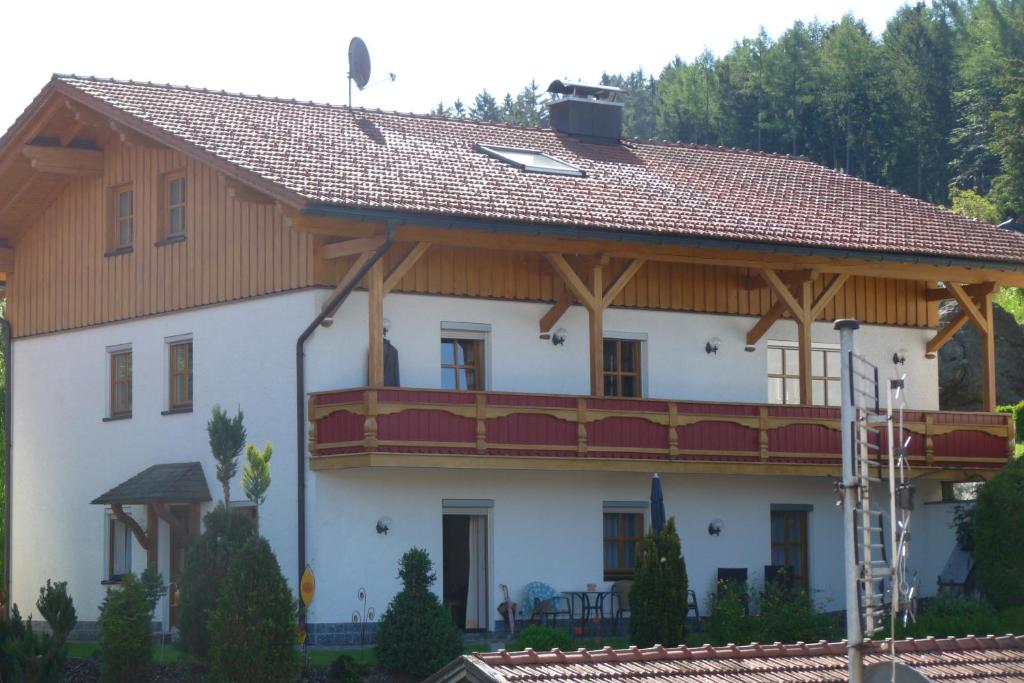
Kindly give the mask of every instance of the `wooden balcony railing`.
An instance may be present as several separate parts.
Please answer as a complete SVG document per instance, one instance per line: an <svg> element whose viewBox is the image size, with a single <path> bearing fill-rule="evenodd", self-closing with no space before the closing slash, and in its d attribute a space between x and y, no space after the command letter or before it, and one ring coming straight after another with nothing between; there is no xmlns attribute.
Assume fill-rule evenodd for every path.
<svg viewBox="0 0 1024 683"><path fill-rule="evenodd" d="M380 465L581 469L773 472L817 474L839 471L841 451L838 408L606 398L579 396L393 388L373 389L359 388L310 394L309 403L311 468L318 469ZM905 426L910 435L908 453L912 469L958 468L973 472L1000 468L1014 452L1013 422L1006 414L930 411L906 411Z"/></svg>

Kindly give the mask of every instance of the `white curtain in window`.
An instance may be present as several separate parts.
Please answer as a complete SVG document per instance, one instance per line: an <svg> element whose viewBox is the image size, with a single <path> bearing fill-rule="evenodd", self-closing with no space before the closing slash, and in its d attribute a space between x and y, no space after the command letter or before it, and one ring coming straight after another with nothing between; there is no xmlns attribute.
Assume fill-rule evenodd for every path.
<svg viewBox="0 0 1024 683"><path fill-rule="evenodd" d="M114 520L113 527L113 537L111 541L113 544L113 560L112 573L115 575L123 575L131 572L131 532L128 526L119 520Z"/></svg>

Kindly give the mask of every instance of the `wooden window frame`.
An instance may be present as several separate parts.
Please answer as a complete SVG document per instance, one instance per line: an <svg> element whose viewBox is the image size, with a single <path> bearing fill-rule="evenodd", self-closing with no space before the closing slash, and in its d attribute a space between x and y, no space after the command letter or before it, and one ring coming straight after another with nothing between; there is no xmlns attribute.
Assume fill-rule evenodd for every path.
<svg viewBox="0 0 1024 683"><path fill-rule="evenodd" d="M781 373L768 372L767 377L769 384L772 379L780 379L782 386L782 401L780 405L801 405L799 393L799 365L791 373L786 366L786 350L798 350L794 346L770 342L767 346L767 353L774 351L781 351L782 358L781 367ZM823 382L823 404L813 403L811 405L823 407L836 407L840 404L829 405L830 390L829 381L837 382L841 379L839 374L833 376L829 374L830 369L828 359L830 353L838 354L839 349L825 346L812 346L812 354L822 354L822 365L825 375L811 374L812 387L815 382ZM786 387L788 380L795 380L797 384L797 395L789 398ZM772 402L771 395L768 402ZM837 392L842 390L837 388Z"/></svg>
<svg viewBox="0 0 1024 683"><path fill-rule="evenodd" d="M645 516L643 512L635 510L614 510L604 509L602 517L602 553L603 581L613 581L631 578L635 573L636 567L609 567L605 565L604 545L610 542L618 544L618 555L621 563L621 558L625 557L625 546L630 543L636 546L635 558L639 560L641 550L640 546L644 538L644 530ZM608 515L619 517L620 536L605 536L605 523ZM631 536L622 535L624 517L636 517L636 536Z"/></svg>
<svg viewBox="0 0 1024 683"><path fill-rule="evenodd" d="M169 382L168 392L170 412L183 411L189 411L193 408L194 392L194 348L192 339L168 342L169 358L168 376ZM175 390L175 379L180 376L186 377L192 394L187 400L176 401ZM189 347L191 357L187 371L176 371L176 349L184 346Z"/></svg>
<svg viewBox="0 0 1024 683"><path fill-rule="evenodd" d="M457 332L449 330L443 330L441 340L442 349L445 342L456 342L453 348L458 349L461 344L470 344L474 345L476 364L459 363L458 352L453 355L453 363L445 363L442 356L441 366L442 376L445 369L450 369L454 371L455 381L455 387L446 389L457 391L485 391L488 384L486 378L486 339L476 336L460 336ZM477 386L472 389L459 386L460 380L460 370L473 370L477 379Z"/></svg>
<svg viewBox="0 0 1024 683"><path fill-rule="evenodd" d="M188 177L185 169L179 169L161 175L160 200L160 213L161 239L156 243L159 245L183 240L187 237L189 223L188 198ZM171 183L181 179L184 183L182 200L180 204L170 204ZM171 211L176 208L181 208L183 216L181 230L177 232L171 232Z"/></svg>
<svg viewBox="0 0 1024 683"><path fill-rule="evenodd" d="M106 222L107 227L106 250L106 255L112 255L132 251L135 240L137 217L137 203L133 183L130 182L108 187ZM126 192L131 193L132 208L126 219L130 221L130 239L122 244L120 237L121 222L124 218L120 213L120 195Z"/></svg>
<svg viewBox="0 0 1024 683"><path fill-rule="evenodd" d="M109 376L110 384L109 388L110 392L109 417L114 418L124 418L132 416L132 367L133 359L131 348L109 351L110 372ZM119 380L117 376L117 358L125 356L128 360L128 375L126 380ZM124 385L127 398L127 407L121 410L117 404L117 388L119 384Z"/></svg>
<svg viewBox="0 0 1024 683"><path fill-rule="evenodd" d="M792 547L799 547L801 551L800 577L792 577L798 580L804 590L809 590L809 541L808 537L809 517L809 512L805 510L771 510L771 517L782 515L783 540L777 542L773 536L771 540L772 559L776 548L781 548L784 560L788 555L788 549ZM787 519L791 516L795 516L799 520L800 530L800 540L789 540Z"/></svg>
<svg viewBox="0 0 1024 683"><path fill-rule="evenodd" d="M607 337L603 339L602 352L604 358L603 345L610 342L615 343L615 363L617 370L609 370L603 367L602 359L602 387L609 377L613 377L617 388L617 393L612 394L605 390L605 396L620 398L642 398L644 386L643 379L643 340L615 337ZM622 371L622 348L625 343L635 346L635 371ZM622 377L634 377L636 382L636 395L625 396L621 393Z"/></svg>

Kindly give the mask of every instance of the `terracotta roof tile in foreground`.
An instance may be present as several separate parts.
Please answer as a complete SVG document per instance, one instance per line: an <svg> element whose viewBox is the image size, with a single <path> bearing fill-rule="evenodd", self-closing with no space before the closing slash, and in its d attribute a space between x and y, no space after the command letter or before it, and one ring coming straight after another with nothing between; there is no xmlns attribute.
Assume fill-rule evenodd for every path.
<svg viewBox="0 0 1024 683"><path fill-rule="evenodd" d="M162 85L57 75L54 87L85 102L117 110L268 182L309 203L477 219L587 228L603 231L761 243L766 244L1024 264L1024 234L982 223L797 157L678 143L626 141L621 145L588 144L551 130L359 109ZM585 171L584 178L523 172L474 149L477 143L540 150Z"/></svg>
<svg viewBox="0 0 1024 683"><path fill-rule="evenodd" d="M558 681L655 681L662 683L774 683L785 681L820 683L846 681L846 643L808 643L711 647L660 647L564 652L557 650L540 653L534 651L479 653L464 656L460 663L475 674L473 678L504 683ZM1000 637L933 638L896 641L897 658L934 681L954 680L992 683L997 682L1024 681L1024 637L1009 635ZM866 664L889 661L889 640L866 644ZM443 670L434 679L454 679Z"/></svg>

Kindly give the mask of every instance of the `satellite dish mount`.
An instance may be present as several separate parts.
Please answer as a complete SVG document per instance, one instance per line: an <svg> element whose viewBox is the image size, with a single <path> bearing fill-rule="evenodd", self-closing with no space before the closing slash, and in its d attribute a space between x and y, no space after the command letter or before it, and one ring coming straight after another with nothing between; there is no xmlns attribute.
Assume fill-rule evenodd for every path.
<svg viewBox="0 0 1024 683"><path fill-rule="evenodd" d="M349 107L352 108L352 82L361 90L365 88L369 80L371 71L370 59L367 47L364 41L358 37L353 37L350 43L348 51L348 85Z"/></svg>

